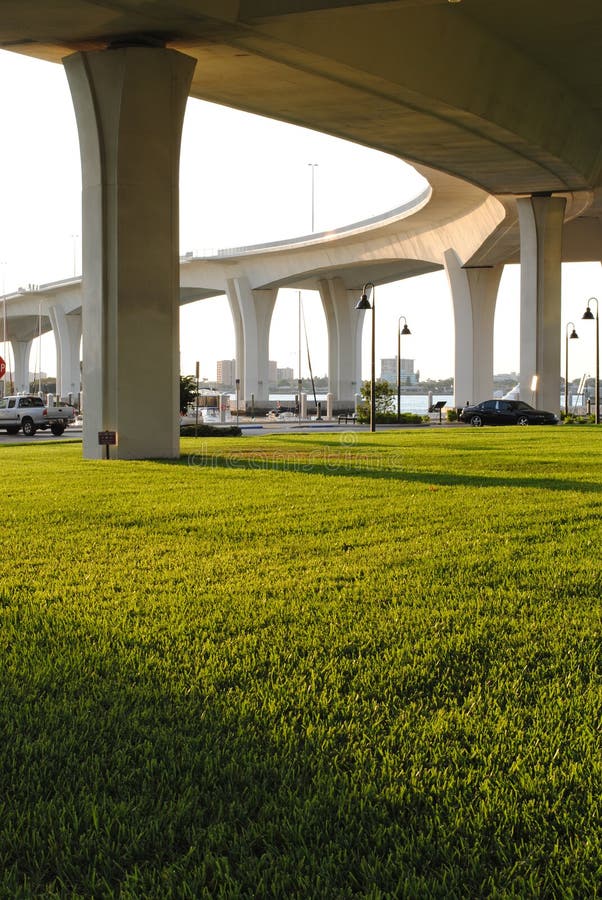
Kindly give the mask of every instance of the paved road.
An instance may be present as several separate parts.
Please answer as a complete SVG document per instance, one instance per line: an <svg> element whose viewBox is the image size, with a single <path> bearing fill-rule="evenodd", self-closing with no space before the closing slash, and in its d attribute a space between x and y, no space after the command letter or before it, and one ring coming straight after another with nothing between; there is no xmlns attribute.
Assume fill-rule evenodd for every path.
<svg viewBox="0 0 602 900"><path fill-rule="evenodd" d="M367 426L340 426L335 422L325 423L304 423L300 424L295 421L277 423L260 421L254 422L250 421L240 422L243 435L249 436L273 433L288 433L292 432L301 433L313 432L317 430L339 432L344 432L352 430L363 431L367 430ZM38 430L34 437L25 437L21 432L16 435L9 435L4 432L0 432L0 446L8 444L34 444L69 440L82 441L82 426L72 426L67 428L63 435L56 437L49 431Z"/></svg>
<svg viewBox="0 0 602 900"><path fill-rule="evenodd" d="M295 420L278 423L258 420L254 422L250 421L243 421L239 423L244 435L249 436L274 433L310 433L320 431L339 433L352 433L369 431L368 425L339 425L335 422L305 422L300 424ZM64 441L82 441L82 426L71 426L58 438L49 431L38 430L34 437L26 437L21 433L14 435L8 435L4 432L0 432L0 446L10 444L31 444ZM394 430L398 428L424 427L423 425L407 426L399 426L393 423L389 425L377 425L377 431ZM448 427L457 424L444 422L441 424ZM438 421L431 421L431 425L440 426Z"/></svg>
<svg viewBox="0 0 602 900"><path fill-rule="evenodd" d="M81 427L71 426L59 437L53 435L50 430L44 431L38 430L33 437L25 437L21 432L16 435L9 435L4 432L0 432L0 445L13 444L35 444L40 441L45 442L52 442L68 440L82 440L82 431Z"/></svg>

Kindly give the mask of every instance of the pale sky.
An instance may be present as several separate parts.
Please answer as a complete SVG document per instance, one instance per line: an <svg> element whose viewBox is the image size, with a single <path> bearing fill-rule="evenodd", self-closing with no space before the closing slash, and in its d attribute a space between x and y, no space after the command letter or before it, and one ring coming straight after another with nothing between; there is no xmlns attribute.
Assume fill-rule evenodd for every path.
<svg viewBox="0 0 602 900"><path fill-rule="evenodd" d="M195 100L188 101L181 155L180 252L238 246L308 234L311 230L312 199L310 163L315 163L314 215L316 232L342 226L399 205L419 193L424 182L408 165L386 155L302 129ZM0 51L0 120L3 138L0 145L0 293L81 273L81 180L77 130L63 67ZM396 356L398 316L405 315L413 335L402 340L402 356L412 358L423 377L442 378L453 374L453 316L446 274L439 272L376 288L376 358ZM217 359L234 357L234 335L227 301L220 297L181 308L181 372L191 375L199 359L201 375L214 380ZM570 343L569 378L594 372L594 323L580 321L589 296L602 296L602 265L595 263L563 265L562 351L564 355L564 324L574 320L580 339ZM506 266L497 303L494 366L496 373L519 370L519 266ZM298 372L298 335L290 326L292 304L297 318L297 291L282 290L277 301L270 337L270 358ZM317 292L302 292L314 376L327 373L327 347L325 321ZM56 363L53 338L47 335L32 351L30 366L55 375ZM369 376L369 319L364 329L363 376ZM304 349L301 370L309 374Z"/></svg>

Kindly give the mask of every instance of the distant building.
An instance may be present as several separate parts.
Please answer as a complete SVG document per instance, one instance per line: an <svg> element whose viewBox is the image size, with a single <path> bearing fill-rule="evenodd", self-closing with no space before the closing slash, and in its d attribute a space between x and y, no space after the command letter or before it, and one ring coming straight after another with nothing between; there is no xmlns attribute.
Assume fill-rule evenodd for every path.
<svg viewBox="0 0 602 900"><path fill-rule="evenodd" d="M236 376L236 359L229 360L217 360L217 373L216 383L230 386L235 384ZM277 361L270 360L268 364L268 373L269 383L275 385L280 381L292 381L294 377L294 370L288 367L282 368L278 368Z"/></svg>
<svg viewBox="0 0 602 900"><path fill-rule="evenodd" d="M294 377L294 372L293 368L289 367L282 368L277 368L276 373L276 378L277 382L292 382Z"/></svg>
<svg viewBox="0 0 602 900"><path fill-rule="evenodd" d="M236 372L236 362L235 358L230 360L217 360L217 366L216 381L218 384L231 385L235 384Z"/></svg>
<svg viewBox="0 0 602 900"><path fill-rule="evenodd" d="M415 360L401 358L399 367L400 371L400 382L402 385L415 384L418 382L418 374L414 370L414 366ZM397 385L397 358L389 358L385 359L381 359L381 370L380 379L388 382L393 385Z"/></svg>

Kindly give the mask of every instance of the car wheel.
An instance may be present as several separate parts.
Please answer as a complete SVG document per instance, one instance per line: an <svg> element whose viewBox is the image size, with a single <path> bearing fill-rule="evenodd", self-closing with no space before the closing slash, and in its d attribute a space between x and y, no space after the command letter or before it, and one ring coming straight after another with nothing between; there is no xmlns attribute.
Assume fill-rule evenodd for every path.
<svg viewBox="0 0 602 900"><path fill-rule="evenodd" d="M529 420L528 416L524 415L522 415L517 418L516 423L517 425L521 426L525 426L529 425Z"/></svg>
<svg viewBox="0 0 602 900"><path fill-rule="evenodd" d="M474 427L481 427L483 424L483 420L481 416L479 415L473 415L470 420L470 424Z"/></svg>
<svg viewBox="0 0 602 900"><path fill-rule="evenodd" d="M50 427L51 431L54 436L60 436L63 434L64 430L64 426L57 424L52 424Z"/></svg>
<svg viewBox="0 0 602 900"><path fill-rule="evenodd" d="M22 421L22 431L25 436L34 436L36 432L36 426L31 418L27 418Z"/></svg>

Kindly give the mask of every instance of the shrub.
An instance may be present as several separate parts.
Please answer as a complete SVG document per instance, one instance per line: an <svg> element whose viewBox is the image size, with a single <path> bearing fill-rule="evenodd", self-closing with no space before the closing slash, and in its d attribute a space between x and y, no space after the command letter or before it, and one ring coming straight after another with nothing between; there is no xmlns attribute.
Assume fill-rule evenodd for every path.
<svg viewBox="0 0 602 900"><path fill-rule="evenodd" d="M227 426L216 426L199 422L198 426L194 425L185 425L180 428L180 435L183 437L192 437L196 436L205 437L238 437L242 435L242 431L240 427L235 425Z"/></svg>
<svg viewBox="0 0 602 900"><path fill-rule="evenodd" d="M399 424L406 425L427 424L431 421L428 416L407 412L400 413L399 419L396 412L377 412L376 419L377 424ZM370 409L362 405L357 408L357 422L361 424L367 424L370 420Z"/></svg>
<svg viewBox="0 0 602 900"><path fill-rule="evenodd" d="M563 423L569 425L573 425L594 424L595 422L594 414L592 413L588 415L579 415L571 414L567 415L561 414L561 419Z"/></svg>

